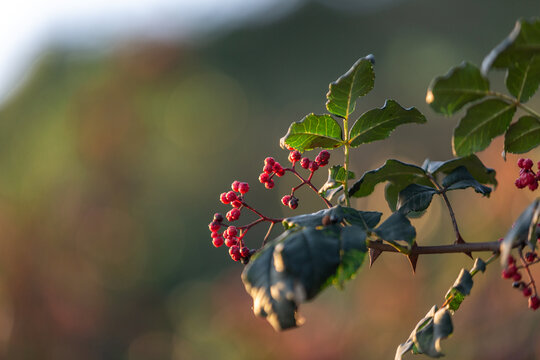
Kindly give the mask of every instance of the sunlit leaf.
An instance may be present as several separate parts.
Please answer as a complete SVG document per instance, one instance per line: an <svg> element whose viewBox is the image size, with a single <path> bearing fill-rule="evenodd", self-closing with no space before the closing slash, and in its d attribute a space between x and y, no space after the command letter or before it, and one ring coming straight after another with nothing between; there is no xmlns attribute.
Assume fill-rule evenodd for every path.
<svg viewBox="0 0 540 360"><path fill-rule="evenodd" d="M328 169L329 174L326 183L319 189L319 193L321 194L329 199L331 198L329 190L333 189L342 188L344 183L348 179L354 179L355 175L352 171L348 171L348 177L346 170L340 165L335 165ZM331 193L332 197L335 193Z"/></svg>
<svg viewBox="0 0 540 360"><path fill-rule="evenodd" d="M405 109L401 107L398 103L393 100L387 100L384 106L379 109L374 109L362 114L352 127L350 131L351 146L356 147L362 144L384 139L388 137L397 126L409 123L425 123L426 119L417 109L413 107Z"/></svg>
<svg viewBox="0 0 540 360"><path fill-rule="evenodd" d="M531 97L537 90L540 84L540 55L538 56L534 56L522 62L518 62L509 67L506 79L506 86L510 93L515 96L517 100L523 103L529 100Z"/></svg>
<svg viewBox="0 0 540 360"><path fill-rule="evenodd" d="M357 98L365 95L373 89L375 76L373 68L374 58L372 54L360 59L352 66L350 70L329 85L329 91L326 96L328 100L326 106L330 113L348 119L350 114L354 111Z"/></svg>
<svg viewBox="0 0 540 360"><path fill-rule="evenodd" d="M465 297L465 296L469 295L473 285L473 280L471 274L466 269L462 269L458 277L452 287L448 291L446 295L445 294L446 303L449 309L455 311L459 308Z"/></svg>
<svg viewBox="0 0 540 360"><path fill-rule="evenodd" d="M328 115L321 115L309 114L302 120L291 124L286 135L280 139L280 144L284 149L287 145L301 151L311 150L317 148L325 148L329 149L339 147L342 142L342 129L335 119Z"/></svg>

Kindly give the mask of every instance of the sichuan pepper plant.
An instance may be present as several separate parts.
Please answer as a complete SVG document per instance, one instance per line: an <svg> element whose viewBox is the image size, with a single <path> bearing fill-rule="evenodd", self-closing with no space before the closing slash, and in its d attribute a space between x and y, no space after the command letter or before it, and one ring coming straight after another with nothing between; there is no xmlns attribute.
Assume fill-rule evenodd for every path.
<svg viewBox="0 0 540 360"><path fill-rule="evenodd" d="M425 160L420 166L389 158L380 168L368 171L358 178L349 169L353 150L364 144L386 139L397 126L411 123L422 124L427 120L415 107L405 108L394 100L387 100L383 106L357 114L356 101L374 88L374 59L372 54L360 59L346 73L330 84L326 104L327 114L309 114L300 121L292 123L279 145L290 152L285 166L272 157L266 157L258 181L271 191L281 176L292 176L298 180L297 185L281 197L282 204L294 210L302 207L295 191L306 186L320 199L323 210L282 219L265 215L248 197L250 184L234 180L230 189L219 196L220 202L232 207L226 214L216 213L209 226L214 247L227 249L231 259L246 264L241 277L247 292L252 296L254 313L267 319L276 331L297 327L304 321L299 314L299 305L314 298L330 284L342 288L346 281L352 279L368 257L371 266L383 252L398 252L407 257L414 271L419 257L431 254L462 253L474 259L470 270L462 269L439 306L434 305L414 328L409 338L397 348L395 360L409 352L436 357L441 356L441 341L453 332L452 317L472 288L474 276L485 271L487 266L497 260L502 266L501 275L527 299L528 307L535 311L540 305L539 291L529 268L540 262L536 249L540 231L540 202L538 198L523 212L505 236L481 242L466 242L460 230L447 192L471 188L480 195L488 197L497 183L495 170L485 166L474 153L485 149L494 137L505 134L504 153L526 153L540 145L540 114L524 103L535 94L540 82L540 20L518 21L512 33L486 56L480 69L470 63L464 63L450 70L447 75L435 78L429 88L426 100L436 112L451 116L464 107L469 107L454 131L453 146L455 158L444 161ZM423 246L409 219L426 213L435 196L445 204L455 237L454 243ZM382 221L382 212L351 207L351 199L370 195L378 183L385 183L385 197L392 214ZM537 190L540 179L540 164L522 157L515 168L520 170L515 184L518 189ZM490 90L487 74L493 68L505 70L508 95ZM328 167L328 180L323 184L312 183L314 173L329 164L330 157L342 159L342 164ZM269 227L264 239L248 238L250 228L265 224ZM242 222L242 212L254 213L257 219L248 223ZM276 224L281 224L284 230L277 238L269 240ZM476 252L487 252L486 258L472 257ZM319 152L315 157L310 153L314 149ZM514 123L514 115L523 113Z"/></svg>

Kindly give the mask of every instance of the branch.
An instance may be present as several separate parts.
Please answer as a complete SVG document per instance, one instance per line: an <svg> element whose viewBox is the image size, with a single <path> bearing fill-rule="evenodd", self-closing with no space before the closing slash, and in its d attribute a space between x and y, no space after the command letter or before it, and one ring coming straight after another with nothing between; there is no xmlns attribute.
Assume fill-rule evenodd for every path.
<svg viewBox="0 0 540 360"><path fill-rule="evenodd" d="M415 247L411 250L411 254L415 254L419 255L426 254L436 254L459 253L482 252L499 252L500 241L494 241L492 242L464 243L458 243L450 245L420 246ZM378 250L384 252L399 252L398 250L390 245L377 241L368 241L368 248ZM517 243L514 247L518 246Z"/></svg>

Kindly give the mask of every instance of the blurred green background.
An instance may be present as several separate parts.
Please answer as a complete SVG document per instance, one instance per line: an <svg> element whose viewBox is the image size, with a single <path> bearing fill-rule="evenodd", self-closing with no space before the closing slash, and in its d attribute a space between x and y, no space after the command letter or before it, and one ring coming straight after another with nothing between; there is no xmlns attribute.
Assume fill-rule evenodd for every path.
<svg viewBox="0 0 540 360"><path fill-rule="evenodd" d="M278 201L294 181L282 178L271 192L257 182L264 157L273 156L284 164L288 154L277 145L291 123L311 112L323 112L328 84L348 69L355 60L372 52L376 59L376 89L356 105L361 112L382 105L388 97L405 106L417 106L429 120L425 126L408 125L395 131L389 140L361 147L352 154L352 169L358 174L379 166L389 157L421 164L425 157L440 161L451 157L451 133L458 119L437 117L424 103L429 81L465 59L477 64L511 30L516 19L539 14L537 1L434 1L338 2L328 1L303 2L270 21L265 14L228 28L217 28L189 41L155 41L133 38L103 52L56 45L40 56L23 86L0 109L0 358L14 359L390 359L418 321L433 304L439 304L462 267L471 267L472 261L463 255L421 257L414 276L405 258L386 253L370 270L366 265L342 292L332 288L299 310L308 320L302 328L276 334L264 320L255 317L239 277L243 266L230 260L224 248L213 249L207 226L214 212L229 210L217 200L234 179L251 183L250 203L273 217L292 215ZM476 277L472 293L455 317L455 334L442 345L448 359L540 359L539 314L528 311L526 299L501 278L496 264L483 276ZM500 139L478 156L498 172L499 186L488 200L475 195L471 189L451 197L466 241L491 241L503 236L521 210L533 199L535 194L512 186L518 174L515 155L503 162ZM424 218L414 221L420 244L440 244L453 242L450 220L438 200ZM360 209L389 212L380 185L370 198L354 201ZM322 205L305 191L296 213L316 211ZM263 229L247 237L253 248L260 243ZM493 85L503 90L503 74L494 74ZM540 100L532 99L530 106L540 110ZM335 153L330 162L339 162L342 156ZM325 182L324 169L315 182ZM540 161L539 151L528 155Z"/></svg>

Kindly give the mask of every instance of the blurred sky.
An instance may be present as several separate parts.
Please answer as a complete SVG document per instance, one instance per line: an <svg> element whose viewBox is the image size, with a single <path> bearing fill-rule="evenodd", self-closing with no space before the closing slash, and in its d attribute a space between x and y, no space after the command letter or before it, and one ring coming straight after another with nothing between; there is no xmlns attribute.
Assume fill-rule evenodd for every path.
<svg viewBox="0 0 540 360"><path fill-rule="evenodd" d="M0 8L0 104L11 93L43 49L53 46L69 46L102 48L108 43L128 38L141 38L162 39L172 38L186 40L198 35L233 24L238 25L256 16L257 21L267 21L287 13L301 2L297 0L151 0L101 0L83 1L61 0L20 0L3 2Z"/></svg>

